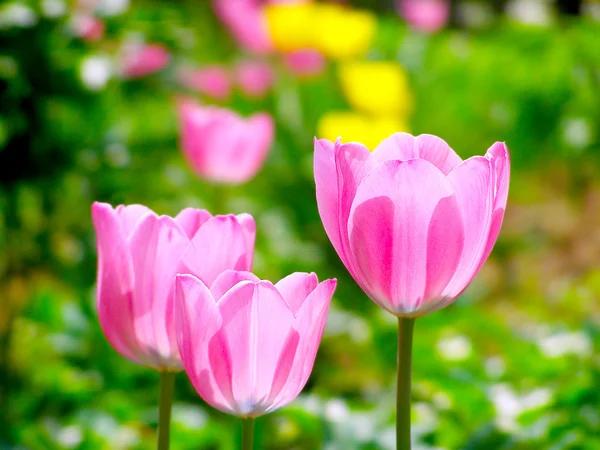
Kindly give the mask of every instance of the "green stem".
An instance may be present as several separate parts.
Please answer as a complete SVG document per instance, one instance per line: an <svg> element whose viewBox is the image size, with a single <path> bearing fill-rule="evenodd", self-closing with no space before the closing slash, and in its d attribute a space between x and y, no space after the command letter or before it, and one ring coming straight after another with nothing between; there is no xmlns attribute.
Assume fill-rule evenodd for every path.
<svg viewBox="0 0 600 450"><path fill-rule="evenodd" d="M254 429L255 419L251 417L247 418L242 418L242 450L253 450L253 445Z"/></svg>
<svg viewBox="0 0 600 450"><path fill-rule="evenodd" d="M160 372L160 388L159 411L158 443L157 448L159 450L169 450L171 411L174 387L175 372Z"/></svg>
<svg viewBox="0 0 600 450"><path fill-rule="evenodd" d="M399 330L398 337L398 360L397 385L396 444L397 450L411 450L411 436L410 432L411 420L410 416L411 398L411 370L412 348L414 325L415 319L398 317Z"/></svg>

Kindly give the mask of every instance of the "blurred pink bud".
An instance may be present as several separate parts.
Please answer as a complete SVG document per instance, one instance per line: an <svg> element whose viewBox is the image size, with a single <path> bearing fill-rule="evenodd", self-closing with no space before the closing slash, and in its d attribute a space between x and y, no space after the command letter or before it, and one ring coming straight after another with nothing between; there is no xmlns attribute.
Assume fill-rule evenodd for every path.
<svg viewBox="0 0 600 450"><path fill-rule="evenodd" d="M246 50L257 53L264 53L269 52L272 48L272 43L268 31L268 26L260 0L213 0L213 6L216 14L232 35L237 42Z"/></svg>
<svg viewBox="0 0 600 450"><path fill-rule="evenodd" d="M233 111L223 108L202 106L188 100L179 101L179 113L181 128L181 145L187 161L198 175L213 182L231 184L241 184L251 179L261 167L272 144L274 136L274 124L271 116L265 113L259 113L245 119Z"/></svg>
<svg viewBox="0 0 600 450"><path fill-rule="evenodd" d="M509 154L504 143L496 142L484 156L475 156L464 161L440 138L430 135L413 136L405 133L396 133L383 141L372 153L360 143L339 144L324 140L315 140L314 166L318 209L328 237L351 275L373 301L396 316L417 317L440 309L454 301L467 287L488 257L499 234L507 199L510 167Z"/></svg>
<svg viewBox="0 0 600 450"><path fill-rule="evenodd" d="M441 29L448 23L450 12L449 0L396 0L398 13L412 26L419 30L427 32L435 32Z"/></svg>
<svg viewBox="0 0 600 450"><path fill-rule="evenodd" d="M243 92L250 97L263 97L272 87L275 80L275 75L270 65L266 62L254 61L247 61L239 64L236 69L236 76L237 82Z"/></svg>
<svg viewBox="0 0 600 450"><path fill-rule="evenodd" d="M300 50L289 53L283 55L285 65L291 72L299 76L315 76L321 74L324 70L326 66L326 58L319 52L315 50L308 49L304 50Z"/></svg>
<svg viewBox="0 0 600 450"><path fill-rule="evenodd" d="M177 275L175 312L178 344L186 372L199 395L214 408L239 417L256 417L273 411L291 402L301 392L311 373L326 321L328 310L336 285L336 280L330 279L319 284L315 273L295 273L274 284L259 280L253 273L229 271L220 275L210 288L193 275Z"/></svg>
<svg viewBox="0 0 600 450"><path fill-rule="evenodd" d="M216 99L225 100L231 95L232 81L228 69L223 66L217 65L212 65L199 68L183 68L179 69L177 75L180 82L185 86Z"/></svg>
<svg viewBox="0 0 600 450"><path fill-rule="evenodd" d="M142 77L149 74L159 71L167 65L170 59L170 55L166 48L159 44L142 44L132 43L126 45L122 54L122 58L121 62L123 75L130 78Z"/></svg>
<svg viewBox="0 0 600 450"><path fill-rule="evenodd" d="M74 17L73 22L74 34L86 41L90 42L94 42L98 41L104 37L105 29L105 25L103 21L92 15L83 15Z"/></svg>
<svg viewBox="0 0 600 450"><path fill-rule="evenodd" d="M115 210L109 204L95 202L92 207L92 216L97 238L98 259L97 304L100 323L106 337L115 350L128 359L157 370L180 370L182 366L176 342L173 305L175 275L180 272L192 272L206 283L212 284L220 273L228 269L250 270L254 251L255 225L253 218L247 214L212 217L206 210L185 209L174 218L157 215L143 205L118 206Z"/></svg>

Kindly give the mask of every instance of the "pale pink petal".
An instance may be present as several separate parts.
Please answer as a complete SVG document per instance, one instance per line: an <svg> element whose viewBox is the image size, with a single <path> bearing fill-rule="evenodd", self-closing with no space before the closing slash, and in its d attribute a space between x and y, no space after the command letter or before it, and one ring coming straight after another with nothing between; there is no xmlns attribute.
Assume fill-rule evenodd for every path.
<svg viewBox="0 0 600 450"><path fill-rule="evenodd" d="M396 6L398 11L410 25L416 29L426 32L435 32L441 29L448 23L450 16L450 0L396 0Z"/></svg>
<svg viewBox="0 0 600 450"><path fill-rule="evenodd" d="M247 251L246 254L245 265L239 270L251 270L253 261L255 240L256 236L256 224L254 218L249 214L244 213L236 215L236 218L242 227L246 241L246 247Z"/></svg>
<svg viewBox="0 0 600 450"><path fill-rule="evenodd" d="M294 315L295 315L311 292L315 289L318 284L318 279L315 273L303 273L297 272L287 276L274 285L275 286L286 302Z"/></svg>
<svg viewBox="0 0 600 450"><path fill-rule="evenodd" d="M465 231L465 243L462 255L454 276L444 291L444 295L450 297L457 297L468 285L475 275L486 247L487 241L490 231L494 194L494 180L492 163L485 157L477 156L466 160L458 166L447 176L452 184L461 210Z"/></svg>
<svg viewBox="0 0 600 450"><path fill-rule="evenodd" d="M229 290L217 304L222 318L223 343L227 346L230 358L231 370L231 378L224 376L217 379L222 391L231 388L236 404L236 414L242 416L262 414L269 405L267 401L280 357L285 346L284 337L288 335L294 319L288 306L272 284L265 281L257 282L243 281ZM214 373L223 362L219 354L211 360Z"/></svg>
<svg viewBox="0 0 600 450"><path fill-rule="evenodd" d="M210 365L210 357L220 350L225 352L224 364L228 361L227 350L214 345L218 340L218 333L221 328L221 318L212 295L204 283L192 275L178 275L176 283L175 322L177 333L177 342L184 368L194 387L201 397L213 407L226 412L230 412L234 404L233 397L231 391L222 392Z"/></svg>
<svg viewBox="0 0 600 450"><path fill-rule="evenodd" d="M99 318L102 329L107 339L114 348L125 357L139 363L141 352L136 339L133 316L132 293L134 282L133 269L125 234L122 228L116 213L110 205L97 202L92 205L92 217L97 239L98 262L97 304Z"/></svg>
<svg viewBox="0 0 600 450"><path fill-rule="evenodd" d="M454 274L463 250L464 232L460 210L451 184L435 166L424 160L388 161L374 169L359 185L351 209L348 233L350 237L351 253L356 271L355 278L374 301L395 315L418 315L425 301L433 302L442 300L442 292Z"/></svg>
<svg viewBox="0 0 600 450"><path fill-rule="evenodd" d="M175 276L181 269L180 262L189 245L189 239L172 218L165 216L157 217L153 215L147 215L139 222L130 239L130 246L135 277L134 302L133 306L136 335L139 343L154 362L155 367L167 367L176 369L180 367L173 325L173 301Z"/></svg>
<svg viewBox="0 0 600 450"><path fill-rule="evenodd" d="M341 241L339 215L339 207L337 171L335 161L335 152L333 143L325 139L319 139L314 138L314 172L316 187L316 194L318 209L325 231L337 253L342 257L343 252Z"/></svg>
<svg viewBox="0 0 600 450"><path fill-rule="evenodd" d="M213 216L207 211L202 209L186 208L179 213L174 219L185 232L188 238L192 239L203 224L207 222Z"/></svg>
<svg viewBox="0 0 600 450"><path fill-rule="evenodd" d="M276 376L273 385L271 397L273 402L269 412L274 410L292 401L301 391L305 385L312 371L315 359L325 326L331 299L335 290L337 282L334 278L322 282L309 294L295 317L290 337L297 335L299 341L295 353L292 367L286 377ZM283 357L291 357L284 352Z"/></svg>
<svg viewBox="0 0 600 450"><path fill-rule="evenodd" d="M378 161L395 160L423 159L428 161L437 167L444 175L448 175L452 169L463 161L449 146L445 141L438 137L431 135L424 134L415 137L407 133L395 133L381 142L373 152L373 158Z"/></svg>
<svg viewBox="0 0 600 450"><path fill-rule="evenodd" d="M232 89L232 82L230 73L226 67L218 65L211 65L198 68L185 67L181 68L177 71L177 77L180 83L186 87L216 99L224 100L230 97Z"/></svg>
<svg viewBox="0 0 600 450"><path fill-rule="evenodd" d="M246 61L239 64L236 68L236 80L243 93L251 97L261 97L267 94L274 84L275 80L275 73L268 63L260 61Z"/></svg>
<svg viewBox="0 0 600 450"><path fill-rule="evenodd" d="M217 302L221 299L226 292L241 281L249 281L256 282L260 281L259 278L250 272L244 271L226 270L218 276L211 286L210 290L214 298Z"/></svg>
<svg viewBox="0 0 600 450"><path fill-rule="evenodd" d="M116 212L126 237L131 235L137 224L141 219L143 217L148 214L156 214L146 206L136 204L130 205L120 205L116 207Z"/></svg>
<svg viewBox="0 0 600 450"><path fill-rule="evenodd" d="M495 183L494 210L490 232L484 253L481 261L480 266L486 261L493 248L499 234L502 224L508 196L509 183L510 177L510 157L508 149L504 143L497 142L487 151L486 156L493 163L495 178Z"/></svg>
<svg viewBox="0 0 600 450"><path fill-rule="evenodd" d="M359 185L362 181L376 165L376 161L371 157L371 153L364 145L357 143L340 144L336 141L335 148L335 162L337 171L338 189L338 210L340 229L340 237L342 253L338 253L347 269L352 274L355 270L352 265L352 259L350 256L350 244L347 224L350 218L350 210Z"/></svg>
<svg viewBox="0 0 600 450"><path fill-rule="evenodd" d="M192 240L192 246L184 258L186 270L181 272L194 274L206 284L211 285L220 273L228 269L239 270L247 270L249 255L253 250L248 244L247 233L234 215L216 216L210 219L201 227Z"/></svg>
<svg viewBox="0 0 600 450"><path fill-rule="evenodd" d="M284 63L291 72L298 76L306 76L306 77L319 75L325 70L327 61L323 54L314 49L308 49L304 50L300 50L284 54L283 57Z"/></svg>

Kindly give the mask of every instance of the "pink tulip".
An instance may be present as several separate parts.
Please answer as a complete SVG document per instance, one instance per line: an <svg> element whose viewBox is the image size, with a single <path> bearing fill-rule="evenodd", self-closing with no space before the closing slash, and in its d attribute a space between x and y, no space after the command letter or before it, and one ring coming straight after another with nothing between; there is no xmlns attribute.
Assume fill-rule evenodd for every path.
<svg viewBox="0 0 600 450"><path fill-rule="evenodd" d="M240 45L247 50L256 53L265 53L272 50L272 43L268 31L268 26L261 2L258 0L213 0L213 6L216 14Z"/></svg>
<svg viewBox="0 0 600 450"><path fill-rule="evenodd" d="M176 317L177 339L185 370L198 393L208 403L219 410L241 417L256 417L273 411L289 403L300 393L310 375L326 321L330 301L336 286L336 280L330 279L319 284L316 274L294 273L274 285L268 281L262 281L249 272L228 271L221 274L209 288L194 275L177 275L175 313Z"/></svg>
<svg viewBox="0 0 600 450"><path fill-rule="evenodd" d="M159 71L167 65L170 59L170 55L166 49L160 44L154 44L142 45L144 44L131 43L126 46L122 55L122 71L124 76L131 78L138 78Z"/></svg>
<svg viewBox="0 0 600 450"><path fill-rule="evenodd" d="M500 231L508 194L510 163L507 147L501 142L494 143L485 156L475 156L464 161L440 138L429 135L414 136L397 132L383 141L372 153L360 143L336 144L326 140L315 140L315 155L314 164L318 209L327 234L341 259L355 280L373 301L396 316L417 317L442 308L455 300L467 287L489 255Z"/></svg>
<svg viewBox="0 0 600 450"><path fill-rule="evenodd" d="M174 282L176 273L191 271L206 283L212 284L221 272L227 269L250 270L252 262L255 234L255 224L253 218L247 214L212 217L206 210L184 209L175 218L159 216L143 205L118 206L115 210L108 204L95 202L92 207L92 216L97 237L98 261L97 302L100 323L106 337L115 350L125 357L140 364L159 370L180 370L182 366L176 342L173 312Z"/></svg>
<svg viewBox="0 0 600 450"><path fill-rule="evenodd" d="M448 23L450 12L449 0L396 0L398 12L410 25L419 30L427 32L435 32L442 28Z"/></svg>
<svg viewBox="0 0 600 450"><path fill-rule="evenodd" d="M230 96L232 88L232 81L228 69L223 66L217 65L213 65L195 69L184 67L179 70L177 75L180 82L185 86L216 99L224 100Z"/></svg>
<svg viewBox="0 0 600 450"><path fill-rule="evenodd" d="M73 18L73 31L75 35L88 42L94 42L98 41L104 37L105 30L105 26L103 21L91 15L80 15Z"/></svg>
<svg viewBox="0 0 600 450"><path fill-rule="evenodd" d="M306 49L288 53L283 56L286 67L293 73L299 76L315 76L321 74L324 70L326 66L326 59L318 50Z"/></svg>
<svg viewBox="0 0 600 450"><path fill-rule="evenodd" d="M243 92L250 97L261 97L267 94L274 84L275 76L271 67L268 63L257 61L247 61L239 64L236 69L236 74L237 82Z"/></svg>
<svg viewBox="0 0 600 450"><path fill-rule="evenodd" d="M248 181L258 172L265 159L274 137L274 125L271 116L265 113L259 113L245 119L231 110L215 107L207 107L196 104L188 100L179 102L179 113L181 125L181 144L184 155L195 172L200 176L208 180L219 183L238 184Z"/></svg>

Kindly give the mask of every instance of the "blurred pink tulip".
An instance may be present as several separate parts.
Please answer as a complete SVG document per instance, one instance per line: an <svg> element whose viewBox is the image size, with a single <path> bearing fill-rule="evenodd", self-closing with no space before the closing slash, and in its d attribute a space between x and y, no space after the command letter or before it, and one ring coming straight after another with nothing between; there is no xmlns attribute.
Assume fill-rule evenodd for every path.
<svg viewBox="0 0 600 450"><path fill-rule="evenodd" d="M178 344L186 372L199 395L212 406L227 413L242 417L256 417L273 411L291 402L302 390L310 375L324 328L331 299L336 286L336 280L327 280L319 284L316 274L294 273L274 285L268 281L262 281L249 272L227 271L220 275L209 289L202 281L192 275L177 275L175 316Z"/></svg>
<svg viewBox="0 0 600 450"><path fill-rule="evenodd" d="M92 15L81 15L73 18L73 30L75 35L88 42L94 42L98 41L104 37L105 29L105 25L103 21Z"/></svg>
<svg viewBox="0 0 600 450"><path fill-rule="evenodd" d="M186 209L174 218L157 215L143 205L118 206L115 210L109 204L95 202L92 207L92 216L97 238L98 258L97 304L100 323L106 337L115 350L128 359L157 370L180 370L182 366L176 342L173 311L175 275L179 272L191 271L208 284L212 284L220 273L227 269L250 270L252 262L255 236L255 224L253 218L247 214L212 217L206 210Z"/></svg>
<svg viewBox="0 0 600 450"><path fill-rule="evenodd" d="M167 65L170 59L170 54L161 44L142 44L132 43L126 45L123 52L121 62L123 75L130 78L138 78L159 71Z"/></svg>
<svg viewBox="0 0 600 450"><path fill-rule="evenodd" d="M455 300L467 287L489 255L500 231L507 199L510 168L509 153L504 143L496 142L484 156L475 156L464 161L440 138L429 135L414 136L397 132L383 141L372 153L360 143L339 144L324 140L315 140L315 155L314 164L318 209L327 234L343 263L360 286L375 303L398 317L418 317L442 308Z"/></svg>
<svg viewBox="0 0 600 450"><path fill-rule="evenodd" d="M181 128L181 145L187 161L198 175L212 182L231 184L241 184L251 179L261 167L271 146L274 136L274 125L271 116L265 113L258 113L246 119L231 110L210 106L201 106L189 100L179 101L179 112Z"/></svg>
<svg viewBox="0 0 600 450"><path fill-rule="evenodd" d="M275 75L270 65L266 62L254 61L247 61L239 64L236 69L236 76L237 82L243 92L250 97L261 97L267 94L274 84L275 79Z"/></svg>
<svg viewBox="0 0 600 450"><path fill-rule="evenodd" d="M396 0L398 13L412 26L419 30L427 32L435 32L442 28L448 23L450 12L450 7L449 0Z"/></svg>
<svg viewBox="0 0 600 450"><path fill-rule="evenodd" d="M268 28L261 1L257 0L213 0L213 6L216 14L240 45L246 50L257 53L265 53L272 50L272 43L268 32Z"/></svg>
<svg viewBox="0 0 600 450"><path fill-rule="evenodd" d="M185 67L179 69L177 75L180 82L185 86L216 99L224 100L230 96L232 88L232 81L228 69L223 66L217 65L211 65L196 69Z"/></svg>
<svg viewBox="0 0 600 450"><path fill-rule="evenodd" d="M324 70L326 66L326 59L323 54L322 54L316 50L308 49L304 50L300 50L283 55L285 65L291 72L299 76L315 76L321 74Z"/></svg>

